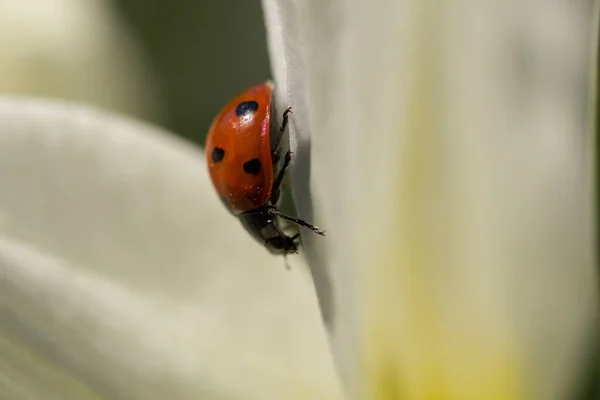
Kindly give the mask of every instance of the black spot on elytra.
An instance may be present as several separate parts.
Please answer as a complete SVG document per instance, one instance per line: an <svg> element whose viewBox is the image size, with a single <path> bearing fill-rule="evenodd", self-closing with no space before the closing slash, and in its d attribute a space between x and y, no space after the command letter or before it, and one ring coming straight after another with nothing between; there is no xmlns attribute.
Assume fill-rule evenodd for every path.
<svg viewBox="0 0 600 400"><path fill-rule="evenodd" d="M261 165L260 160L255 158L248 161L243 164L243 171L251 175L257 175L261 170Z"/></svg>
<svg viewBox="0 0 600 400"><path fill-rule="evenodd" d="M246 101L237 105L236 109L235 111L237 116L241 117L255 112L258 110L258 103L255 101Z"/></svg>
<svg viewBox="0 0 600 400"><path fill-rule="evenodd" d="M225 151L221 148L215 147L212 151L212 153L211 153L213 161L216 163L221 162L224 157Z"/></svg>

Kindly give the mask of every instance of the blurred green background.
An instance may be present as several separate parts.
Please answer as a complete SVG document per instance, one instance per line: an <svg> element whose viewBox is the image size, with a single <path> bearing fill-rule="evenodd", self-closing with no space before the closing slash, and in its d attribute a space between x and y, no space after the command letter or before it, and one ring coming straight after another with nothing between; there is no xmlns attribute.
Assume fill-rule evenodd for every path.
<svg viewBox="0 0 600 400"><path fill-rule="evenodd" d="M270 76L261 4L259 0L216 1L173 0L169 2L154 0L115 0L115 6L137 39L155 72L158 92L163 103L163 118L158 123L192 141L203 145L211 119L225 103L245 88L265 80Z"/></svg>
<svg viewBox="0 0 600 400"><path fill-rule="evenodd" d="M261 4L259 0L211 1L174 0L168 2L153 0L0 0L0 93L38 96L75 101L155 123L197 144L202 144L213 116L234 96L246 88L268 79L270 75Z"/></svg>

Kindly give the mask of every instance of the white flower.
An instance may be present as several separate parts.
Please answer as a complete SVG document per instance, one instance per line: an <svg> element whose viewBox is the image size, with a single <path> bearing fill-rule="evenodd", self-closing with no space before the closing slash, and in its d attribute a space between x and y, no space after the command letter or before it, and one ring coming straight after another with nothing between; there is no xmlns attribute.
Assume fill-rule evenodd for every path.
<svg viewBox="0 0 600 400"><path fill-rule="evenodd" d="M317 291L320 309L300 257L292 258L292 272L253 241L221 205L209 182L202 152L158 129L72 104L6 97L0 98L0 388L12 399L224 399L335 399L341 397L322 326L327 326L338 370L348 397L370 399L567 400L585 366L596 324L598 278L594 269L593 141L590 108L598 22L598 1L563 4L463 0L449 3L350 0L312 2L263 0L279 107L293 106L290 142L294 155L292 178L299 215L327 230L326 238L304 233L304 249Z"/></svg>
<svg viewBox="0 0 600 400"><path fill-rule="evenodd" d="M589 346L596 334L598 282L594 259L594 187L593 107L599 2L456 1L452 2L368 1L264 1L274 76L281 104L294 106L291 145L296 155L292 179L300 216L312 220L329 233L325 240L305 234L307 253L341 376L350 397L370 399L568 399L595 348Z"/></svg>

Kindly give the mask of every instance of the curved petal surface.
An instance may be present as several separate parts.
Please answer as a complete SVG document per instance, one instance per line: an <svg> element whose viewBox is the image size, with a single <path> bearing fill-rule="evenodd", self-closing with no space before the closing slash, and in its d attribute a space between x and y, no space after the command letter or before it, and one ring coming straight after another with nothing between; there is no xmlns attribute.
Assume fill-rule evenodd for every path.
<svg viewBox="0 0 600 400"><path fill-rule="evenodd" d="M590 340L596 333L598 281L594 257L594 150L589 102L597 45L598 1L573 2L461 1L452 2L372 1L264 1L273 69L280 97L295 109L290 138L297 151L293 174L295 197L300 214L329 232L325 240L305 234L307 255L319 294L323 317L329 328L337 364L349 394L356 398L391 399L566 399L574 389L590 351Z"/></svg>
<svg viewBox="0 0 600 400"><path fill-rule="evenodd" d="M201 151L156 128L74 104L6 97L0 99L0 299L0 380L9 397L27 399L103 398L152 399L205 399L336 398L338 391L311 285L299 257L291 257L292 272L285 270L283 261L256 244L220 203L210 183Z"/></svg>

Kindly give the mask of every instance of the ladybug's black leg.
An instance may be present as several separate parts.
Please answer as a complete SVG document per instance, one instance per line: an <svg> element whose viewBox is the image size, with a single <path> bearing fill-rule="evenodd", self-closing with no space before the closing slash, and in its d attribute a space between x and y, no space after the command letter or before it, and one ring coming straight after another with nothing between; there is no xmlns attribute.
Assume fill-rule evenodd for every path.
<svg viewBox="0 0 600 400"><path fill-rule="evenodd" d="M274 142L272 142L272 153L273 163L276 164L279 162L279 157L280 153L279 150L282 136L287 126L289 117L288 115L292 112L290 106L283 112L282 124L280 127Z"/></svg>
<svg viewBox="0 0 600 400"><path fill-rule="evenodd" d="M279 199L281 190L281 185L285 176L286 171L290 165L291 159L291 152L288 150L286 153L283 165L278 174L273 184L272 190L271 199L270 198L272 204L276 205Z"/></svg>
<svg viewBox="0 0 600 400"><path fill-rule="evenodd" d="M325 232L321 230L316 226L309 223L305 221L282 213L278 209L274 207L270 207L268 210L269 213L274 216L277 216L283 219L294 223L300 226L305 227L309 229L313 232L320 235L325 236Z"/></svg>
<svg viewBox="0 0 600 400"><path fill-rule="evenodd" d="M288 123L288 114L292 112L292 110L291 112L292 107L288 107L283 113L282 124L279 131L279 134L282 135L286 128Z"/></svg>

